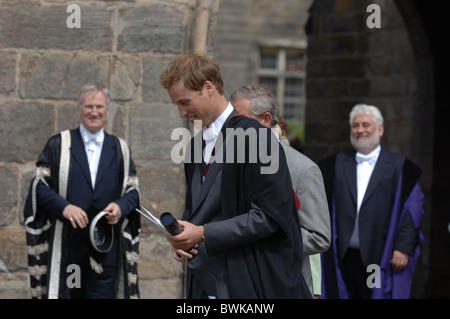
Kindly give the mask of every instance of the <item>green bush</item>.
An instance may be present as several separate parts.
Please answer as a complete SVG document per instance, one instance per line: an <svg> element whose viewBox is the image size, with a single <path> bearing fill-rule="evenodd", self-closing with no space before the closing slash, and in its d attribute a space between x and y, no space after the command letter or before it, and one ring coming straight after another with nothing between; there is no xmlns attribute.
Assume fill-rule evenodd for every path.
<svg viewBox="0 0 450 319"><path fill-rule="evenodd" d="M288 119L290 120L287 120L288 131L287 133L288 137L293 135L298 137L302 145L306 144L305 143L305 123L302 121L297 120L293 119Z"/></svg>

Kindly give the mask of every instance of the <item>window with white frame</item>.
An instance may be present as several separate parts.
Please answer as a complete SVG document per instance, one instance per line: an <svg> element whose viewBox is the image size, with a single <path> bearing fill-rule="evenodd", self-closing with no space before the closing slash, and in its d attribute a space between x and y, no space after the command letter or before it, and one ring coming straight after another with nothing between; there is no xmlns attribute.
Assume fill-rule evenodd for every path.
<svg viewBox="0 0 450 319"><path fill-rule="evenodd" d="M276 96L281 109L281 114L285 120L294 120L300 122L304 122L305 107L306 99L305 93L306 67L306 58L305 49L278 48L260 47L260 53L259 64L257 67L258 82L267 85Z"/></svg>

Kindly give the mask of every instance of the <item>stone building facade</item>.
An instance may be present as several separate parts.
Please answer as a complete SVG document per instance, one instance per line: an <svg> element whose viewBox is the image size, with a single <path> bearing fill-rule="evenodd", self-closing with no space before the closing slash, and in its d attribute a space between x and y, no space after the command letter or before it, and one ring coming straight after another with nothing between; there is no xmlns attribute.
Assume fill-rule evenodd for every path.
<svg viewBox="0 0 450 319"><path fill-rule="evenodd" d="M172 129L190 125L180 117L158 82L159 74L176 54L188 50L205 52L217 59L222 68L227 96L239 86L258 81L258 48L304 49L306 56L306 75L304 120L306 125L305 153L315 161L349 146L348 112L355 103L363 101L380 106L387 124L383 145L412 158L424 171L421 182L426 194L426 214L423 225L427 241L423 247L413 290L413 298L448 297L445 278L449 278L445 267L450 261L448 235L442 226L450 221L445 209L445 198L449 178L442 153L435 146L446 141L448 134L442 126L448 112L444 107L443 68L445 64L438 43L431 35L441 27L429 8L419 0L209 0L78 0L0 0L0 298L29 298L28 278L22 210L29 183L34 173L36 159L49 136L78 125L76 102L78 89L88 81L105 82L111 90L112 103L106 130L127 140L130 145L139 176L143 205L156 213L169 210L179 217L184 207L185 186L183 168L171 160L171 149L178 142L171 139ZM183 298L183 267L170 256L170 249L162 231L143 219L139 267L142 298ZM381 28L369 28L367 6L377 4L381 10ZM69 28L72 11L66 11L72 2L80 6L80 28Z"/></svg>
<svg viewBox="0 0 450 319"><path fill-rule="evenodd" d="M25 235L22 217L22 209L38 156L49 137L62 130L79 126L79 117L76 102L79 89L87 82L106 83L110 89L112 102L106 130L129 141L140 180L141 203L156 214L169 210L179 217L183 211L185 186L182 166L172 162L170 152L176 141L170 140L173 128L187 126L186 121L180 119L165 90L161 88L158 81L159 75L175 55L186 50L205 51L212 23L218 8L218 1L177 0L135 1L67 1L60 0L40 1L17 1L1 0L0 6L0 229L0 298L28 298L28 283ZM171 257L170 247L161 231L148 221L142 219L139 271L142 298L182 298L182 266ZM72 2L78 4L80 11L80 28L70 28L74 11L67 9Z"/></svg>

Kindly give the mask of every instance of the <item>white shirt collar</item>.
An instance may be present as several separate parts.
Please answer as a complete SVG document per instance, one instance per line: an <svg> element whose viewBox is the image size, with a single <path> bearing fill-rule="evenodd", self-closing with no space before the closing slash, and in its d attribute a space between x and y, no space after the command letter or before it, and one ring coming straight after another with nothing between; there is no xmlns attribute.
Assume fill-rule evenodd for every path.
<svg viewBox="0 0 450 319"><path fill-rule="evenodd" d="M214 141L217 137L223 126L226 120L233 110L233 106L229 102L227 106L227 107L221 115L208 127L206 127L206 126L202 128L203 132L203 138L207 141L211 140Z"/></svg>
<svg viewBox="0 0 450 319"><path fill-rule="evenodd" d="M89 141L94 139L97 143L103 143L104 137L104 130L103 128L98 132L94 134L93 134L86 129L83 125L81 122L79 127L82 138L85 143L88 143Z"/></svg>

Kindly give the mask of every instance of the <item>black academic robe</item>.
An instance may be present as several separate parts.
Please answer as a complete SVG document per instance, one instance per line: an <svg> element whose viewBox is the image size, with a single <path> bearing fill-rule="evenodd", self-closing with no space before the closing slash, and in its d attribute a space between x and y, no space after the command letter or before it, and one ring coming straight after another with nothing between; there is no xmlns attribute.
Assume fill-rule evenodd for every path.
<svg viewBox="0 0 450 319"><path fill-rule="evenodd" d="M220 164L212 163L206 174L213 174L216 165L221 165L222 173L221 200L220 204L223 220L211 223L208 227L212 231L207 233L206 243L208 254L220 253L226 260L230 297L234 299L261 298L312 298L302 274L302 240L298 215L291 181L284 153L274 135L256 121L241 115L237 115L234 110L221 130L223 138L233 129L254 130L258 139L250 141L250 137L246 136L245 161L241 159L242 144L238 145L239 140L235 135L233 147L234 154L233 159L227 158L229 139L222 146L223 156ZM265 217L277 223L277 231L268 237L260 238L250 229L241 229L231 226L233 218L247 213L254 204L265 214ZM185 169L187 184L186 211L184 215L188 220L192 209L191 184L196 165L202 165L194 162L195 145L200 145L192 141ZM273 151L271 159L277 161L278 167L274 172L264 174L261 169L270 165L260 155L265 153L262 143L258 143L261 134L265 135L267 154ZM218 140L215 146L215 156L219 156L217 148L221 146ZM255 154L250 152L258 152L257 160L254 162ZM279 146L271 149L271 145Z"/></svg>
<svg viewBox="0 0 450 319"><path fill-rule="evenodd" d="M104 198L105 183L115 186L110 195L116 198L107 198L108 202L116 200L123 211L128 214L115 226L119 236L120 258L119 272L121 280L117 282L117 297L130 298L139 298L139 288L137 278L137 263L139 248L140 216L134 209L139 202L139 194L136 173L127 143L122 140L105 132L105 139L102 151L101 162L110 163L105 170L113 167L118 171L117 175L112 175L110 171L104 171L102 181L97 181L95 192L90 187L82 192L73 192L71 187L75 182L77 186L86 175L90 178L89 173L85 172L87 164L80 134L78 128L71 131L67 130L50 138L40 155L36 164L37 168L36 177L32 180L23 213L26 232L30 275L31 297L36 298L71 298L71 287L68 287L67 280L74 270L68 266L73 263L71 253L70 241L75 232L69 222L62 217L62 207L72 200L79 206L83 206L84 201L91 199L94 206L107 205L99 198ZM47 201L54 198L45 205L38 201L37 188L44 184L49 186L45 196L42 200ZM97 255L95 259L101 263L102 256ZM74 150L79 150L75 160ZM87 209L88 205L82 208Z"/></svg>

